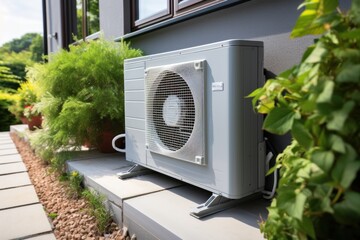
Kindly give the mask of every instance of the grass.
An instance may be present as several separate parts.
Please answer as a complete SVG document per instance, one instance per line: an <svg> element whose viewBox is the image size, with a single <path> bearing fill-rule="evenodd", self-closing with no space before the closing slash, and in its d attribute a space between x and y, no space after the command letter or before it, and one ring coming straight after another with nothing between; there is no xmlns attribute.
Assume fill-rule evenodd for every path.
<svg viewBox="0 0 360 240"><path fill-rule="evenodd" d="M96 218L98 231L101 233L105 233L111 222L111 215L109 211L106 208L104 204L106 198L93 190L87 189L85 189L82 193L82 194L89 203L91 207L90 212L90 214Z"/></svg>

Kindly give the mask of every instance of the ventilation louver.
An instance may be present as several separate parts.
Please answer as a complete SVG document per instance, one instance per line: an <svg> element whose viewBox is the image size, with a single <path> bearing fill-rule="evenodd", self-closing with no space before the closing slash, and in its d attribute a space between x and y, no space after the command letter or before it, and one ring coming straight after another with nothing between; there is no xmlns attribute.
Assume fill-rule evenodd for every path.
<svg viewBox="0 0 360 240"><path fill-rule="evenodd" d="M146 116L147 124L147 144L150 151L172 157L174 158L199 164L205 164L204 153L204 124L203 120L204 78L204 61L189 62L146 69L146 80L147 112Z"/></svg>

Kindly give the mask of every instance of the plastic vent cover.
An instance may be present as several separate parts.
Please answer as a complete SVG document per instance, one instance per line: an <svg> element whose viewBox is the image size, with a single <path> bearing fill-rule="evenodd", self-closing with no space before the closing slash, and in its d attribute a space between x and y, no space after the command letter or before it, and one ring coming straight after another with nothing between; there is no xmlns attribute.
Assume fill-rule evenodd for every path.
<svg viewBox="0 0 360 240"><path fill-rule="evenodd" d="M146 116L147 124L147 144L150 151L178 159L204 165L205 164L204 145L203 100L204 96L204 61L195 61L193 62L150 68L146 70L146 85L147 97L146 106L147 112Z"/></svg>

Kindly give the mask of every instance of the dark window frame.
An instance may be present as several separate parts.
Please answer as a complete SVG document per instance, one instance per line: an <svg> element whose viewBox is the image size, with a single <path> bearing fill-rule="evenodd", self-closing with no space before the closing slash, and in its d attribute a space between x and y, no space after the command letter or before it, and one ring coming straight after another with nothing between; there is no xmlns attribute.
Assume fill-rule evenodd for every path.
<svg viewBox="0 0 360 240"><path fill-rule="evenodd" d="M136 17L136 11L137 13L136 5L136 0L131 0L131 16L132 28L134 29L138 29L155 23L171 18L173 15L173 11L172 0L167 0L167 9L165 10L158 11L158 12L152 15L142 19L137 20Z"/></svg>
<svg viewBox="0 0 360 240"><path fill-rule="evenodd" d="M77 25L77 0L61 0L61 20L62 32L61 36L62 48L68 49L68 46L74 43L73 35L78 36ZM82 23L81 21L82 38L77 40L79 41L83 40L84 41L88 39L97 39L100 35L100 31L90 34L88 30L87 15L87 0L81 0L82 12Z"/></svg>
<svg viewBox="0 0 360 240"><path fill-rule="evenodd" d="M131 0L131 6L130 4L131 12L131 30L134 31L162 22L166 20L177 18L179 16L194 12L216 4L227 0L187 0L186 2L182 2L178 0L168 0L168 6L167 10L160 11L148 17L142 19L136 20L137 6L137 0Z"/></svg>

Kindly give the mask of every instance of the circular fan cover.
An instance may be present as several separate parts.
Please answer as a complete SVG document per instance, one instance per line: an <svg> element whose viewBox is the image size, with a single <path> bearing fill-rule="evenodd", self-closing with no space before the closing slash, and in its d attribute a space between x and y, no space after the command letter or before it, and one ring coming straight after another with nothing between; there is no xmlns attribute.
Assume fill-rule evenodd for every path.
<svg viewBox="0 0 360 240"><path fill-rule="evenodd" d="M167 70L162 72L161 72L155 81L155 86L157 86L154 93L153 106L153 114L152 118L155 130L163 146L162 147L168 150L176 151L182 148L186 143L190 137L194 127L195 119L195 105L191 90L184 79L178 74Z"/></svg>

